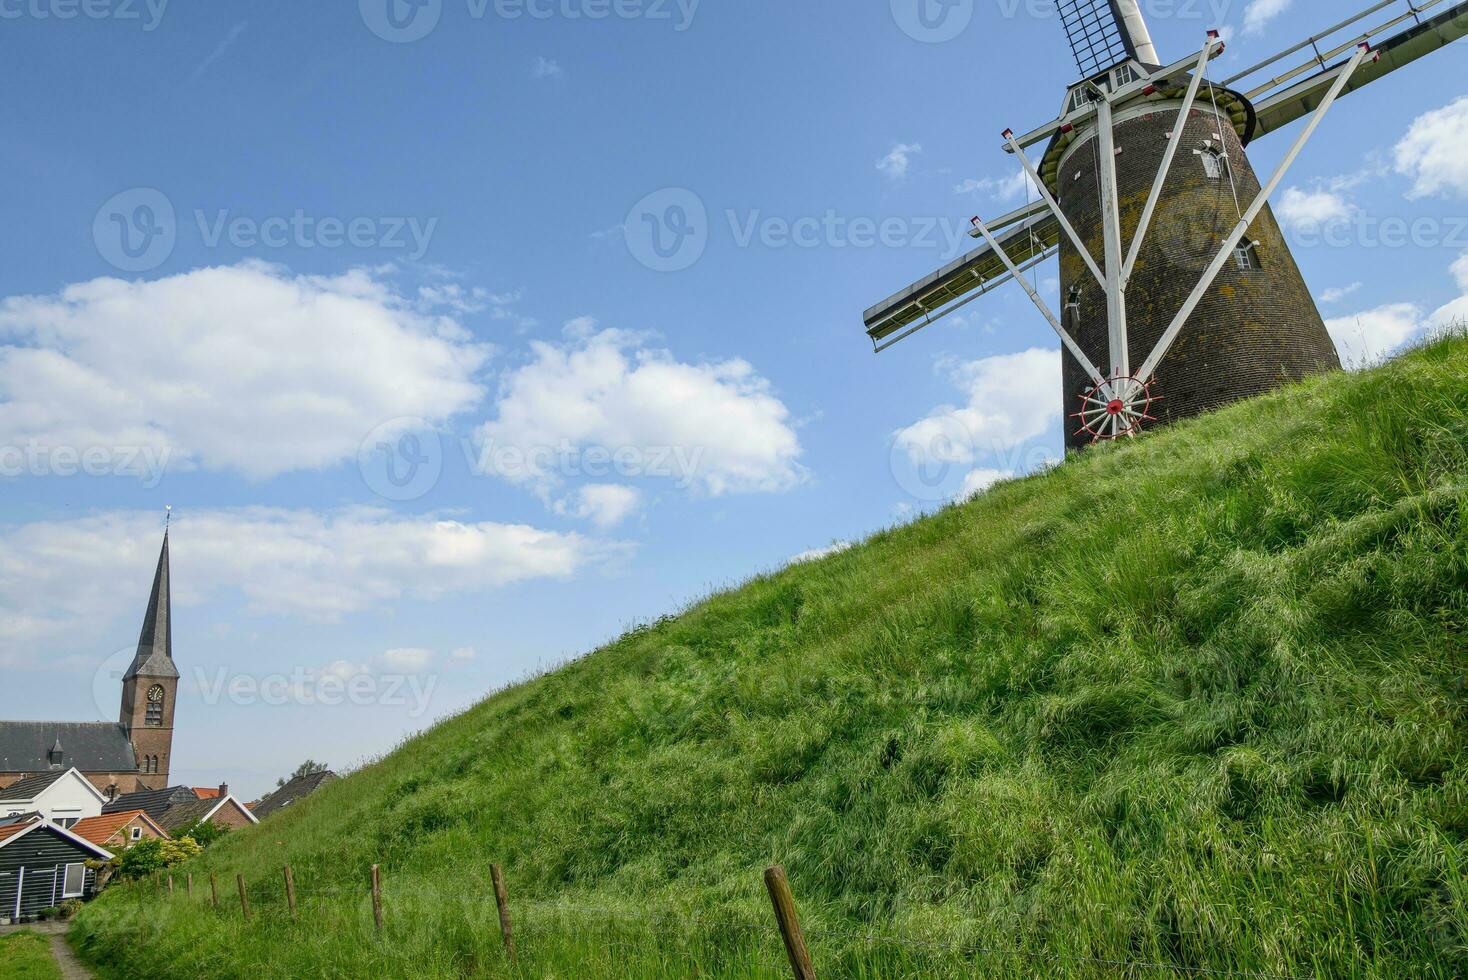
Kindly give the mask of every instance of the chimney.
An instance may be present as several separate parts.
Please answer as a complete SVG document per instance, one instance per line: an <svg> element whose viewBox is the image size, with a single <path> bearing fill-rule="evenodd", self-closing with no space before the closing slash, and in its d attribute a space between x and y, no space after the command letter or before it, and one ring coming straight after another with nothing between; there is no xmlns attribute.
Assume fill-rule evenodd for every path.
<svg viewBox="0 0 1468 980"><path fill-rule="evenodd" d="M218 787L218 794L221 799L229 795L229 791L228 784L221 782Z"/></svg>

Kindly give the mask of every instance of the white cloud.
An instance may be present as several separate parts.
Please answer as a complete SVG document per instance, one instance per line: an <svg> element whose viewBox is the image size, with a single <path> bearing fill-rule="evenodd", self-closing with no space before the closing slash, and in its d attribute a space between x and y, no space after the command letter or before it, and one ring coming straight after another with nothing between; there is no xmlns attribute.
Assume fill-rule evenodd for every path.
<svg viewBox="0 0 1468 980"><path fill-rule="evenodd" d="M483 458L491 471L513 481L548 489L573 476L665 477L712 494L780 491L800 483L806 475L798 460L803 452L785 405L772 393L770 385L743 359L681 363L668 351L645 347L645 337L619 330L596 330L594 321L584 319L569 324L565 344L533 343L531 361L506 376L496 405L497 417L478 428ZM567 453L576 455L574 474L559 466ZM502 465L505 456L516 456L517 467ZM593 449L599 461L593 473Z"/></svg>
<svg viewBox="0 0 1468 980"><path fill-rule="evenodd" d="M557 61L538 56L532 66L531 73L533 78L539 79L562 78L565 73L562 67Z"/></svg>
<svg viewBox="0 0 1468 980"><path fill-rule="evenodd" d="M1451 267L1451 272L1462 295L1435 311L1431 316L1429 327L1439 329L1468 324L1468 252L1457 259Z"/></svg>
<svg viewBox="0 0 1468 980"><path fill-rule="evenodd" d="M967 500L982 493L1001 481L1013 478L1015 474L1011 471L986 468L977 468L967 473L956 499Z"/></svg>
<svg viewBox="0 0 1468 980"><path fill-rule="evenodd" d="M954 187L955 194L992 198L1004 202L1014 202L1025 198L1029 195L1038 196L1034 183L1023 169L1003 178L969 178Z"/></svg>
<svg viewBox="0 0 1468 980"><path fill-rule="evenodd" d="M637 511L641 504L642 494L637 488L616 484L590 484L580 488L571 500L561 502L557 508L560 512L592 522L597 528L605 530L615 527Z"/></svg>
<svg viewBox="0 0 1468 980"><path fill-rule="evenodd" d="M476 659L477 655L476 649L471 646L455 648L450 655L451 659L457 662L464 663L470 662Z"/></svg>
<svg viewBox="0 0 1468 980"><path fill-rule="evenodd" d="M1379 362L1425 329L1421 308L1412 303L1398 303L1360 312L1350 316L1326 319L1326 326L1339 351L1343 364L1349 369L1359 369Z"/></svg>
<svg viewBox="0 0 1468 980"><path fill-rule="evenodd" d="M890 180L899 181L905 178L908 174L912 158L922 152L922 146L918 144L907 144L899 143L885 156L876 162L877 170Z"/></svg>
<svg viewBox="0 0 1468 980"><path fill-rule="evenodd" d="M1357 210L1343 195L1326 189L1307 191L1294 186L1285 190L1275 207L1276 214L1287 227L1298 229L1318 229L1331 224L1350 220Z"/></svg>
<svg viewBox="0 0 1468 980"><path fill-rule="evenodd" d="M401 673L418 673L424 671L432 664L434 657L433 651L421 648L398 648L385 651L380 658L381 664L388 670Z"/></svg>
<svg viewBox="0 0 1468 980"><path fill-rule="evenodd" d="M1414 182L1407 196L1414 199L1439 194L1468 198L1468 96L1463 96L1446 106L1423 114L1412 123L1406 135L1394 148L1395 165L1398 172L1411 178Z"/></svg>
<svg viewBox="0 0 1468 980"><path fill-rule="evenodd" d="M850 541L841 540L834 542L830 545L823 548L811 549L791 557L787 563L791 565L812 562L849 550L853 545Z"/></svg>
<svg viewBox="0 0 1468 980"><path fill-rule="evenodd" d="M1324 304L1334 304L1356 293L1363 287L1363 283L1358 281L1342 287L1327 288L1320 293L1319 301Z"/></svg>
<svg viewBox="0 0 1468 980"><path fill-rule="evenodd" d="M1256 33L1261 31L1275 19L1291 8L1294 0L1251 0L1244 11L1244 32L1249 33Z"/></svg>
<svg viewBox="0 0 1468 980"><path fill-rule="evenodd" d="M1001 355L962 364L950 370L951 381L968 395L966 405L940 407L923 419L896 433L897 444L905 449L914 465L927 462L972 465L980 455L1001 451L1052 430L1060 418L1061 362L1055 351L1035 348L1015 354Z"/></svg>
<svg viewBox="0 0 1468 980"><path fill-rule="evenodd" d="M1326 319L1326 325L1340 353L1343 364L1350 369L1358 369L1378 363L1409 342L1436 332L1468 323L1468 253L1464 253L1449 268L1461 295L1428 314L1417 304L1408 302L1384 305L1348 316Z"/></svg>
<svg viewBox="0 0 1468 980"><path fill-rule="evenodd" d="M394 516L383 511L355 509L326 514L296 510L248 508L189 512L175 519L171 550L175 602L185 606L215 597L241 597L253 613L329 621L411 597L431 601L457 594L481 593L528 580L569 578L588 567L625 551L625 546L525 526ZM134 642L160 541L156 513L113 512L90 517L0 527L0 662L41 662L46 647L61 642L111 643L106 652ZM120 616L124 635L100 636Z"/></svg>
<svg viewBox="0 0 1468 980"><path fill-rule="evenodd" d="M118 449L140 447L171 455L172 463L265 478L289 471L330 467L354 455L367 432L390 420L416 416L436 423L474 406L485 393L474 377L490 353L451 318L427 314L364 269L331 278L290 275L278 267L249 262L232 267L207 268L158 280L131 282L105 278L70 286L53 295L11 297L0 305L0 387L0 445Z"/></svg>

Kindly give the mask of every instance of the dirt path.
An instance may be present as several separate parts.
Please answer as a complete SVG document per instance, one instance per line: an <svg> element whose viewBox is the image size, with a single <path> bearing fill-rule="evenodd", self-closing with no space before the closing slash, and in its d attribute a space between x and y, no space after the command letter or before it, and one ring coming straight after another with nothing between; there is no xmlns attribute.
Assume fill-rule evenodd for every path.
<svg viewBox="0 0 1468 980"><path fill-rule="evenodd" d="M58 922L41 922L25 925L0 927L0 934L22 930L33 931L48 938L52 954L64 980L94 980L94 974L81 964L65 940L66 924Z"/></svg>
<svg viewBox="0 0 1468 980"><path fill-rule="evenodd" d="M51 950L64 980L93 980L94 974L81 964L66 941L63 927L50 935Z"/></svg>

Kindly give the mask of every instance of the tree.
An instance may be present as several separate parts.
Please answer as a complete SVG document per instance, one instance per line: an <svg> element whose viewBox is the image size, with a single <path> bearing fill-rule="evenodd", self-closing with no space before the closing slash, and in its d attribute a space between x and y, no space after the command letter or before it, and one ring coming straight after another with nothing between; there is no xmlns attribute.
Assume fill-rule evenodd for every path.
<svg viewBox="0 0 1468 980"><path fill-rule="evenodd" d="M311 759L306 759L290 776L277 779L277 788L283 787L288 782L293 779L326 771L330 767L325 763L317 762Z"/></svg>
<svg viewBox="0 0 1468 980"><path fill-rule="evenodd" d="M175 839L189 838L196 842L201 848L206 848L227 834L230 828L199 820L194 820L175 831L174 835Z"/></svg>

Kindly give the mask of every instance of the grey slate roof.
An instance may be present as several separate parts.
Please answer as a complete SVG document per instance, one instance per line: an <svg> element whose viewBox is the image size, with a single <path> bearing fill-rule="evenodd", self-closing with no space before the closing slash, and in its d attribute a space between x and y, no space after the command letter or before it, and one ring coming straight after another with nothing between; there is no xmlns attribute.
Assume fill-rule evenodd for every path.
<svg viewBox="0 0 1468 980"><path fill-rule="evenodd" d="M198 819L202 819L224 801L220 799L195 799L178 803L165 810L160 818L154 818L167 831L172 834L178 829Z"/></svg>
<svg viewBox="0 0 1468 980"><path fill-rule="evenodd" d="M143 810L156 822L163 823L163 815L175 806L194 802L200 800L191 788L186 786L175 786L162 789L140 791L121 795L101 808L104 814L137 809Z"/></svg>
<svg viewBox="0 0 1468 980"><path fill-rule="evenodd" d="M180 676L172 658L169 553L168 534L165 532L148 606L139 639L135 658L124 676L124 680L137 676L160 678L176 678Z"/></svg>
<svg viewBox="0 0 1468 980"><path fill-rule="evenodd" d="M323 785L339 778L331 771L323 771L294 778L261 801L252 812L257 819L263 819L272 813L289 805L317 790Z"/></svg>
<svg viewBox="0 0 1468 980"><path fill-rule="evenodd" d="M30 800L66 775L69 769L50 772L26 777L8 787L0 790L0 799L17 801L24 800Z"/></svg>
<svg viewBox="0 0 1468 980"><path fill-rule="evenodd" d="M74 767L83 772L129 772L138 769L133 749L123 726L113 722L56 722L0 721L0 772L28 772L45 773L65 770ZM63 745L63 757L59 766L52 766L47 753L58 740Z"/></svg>

